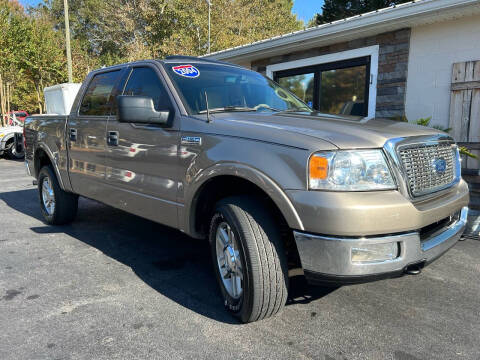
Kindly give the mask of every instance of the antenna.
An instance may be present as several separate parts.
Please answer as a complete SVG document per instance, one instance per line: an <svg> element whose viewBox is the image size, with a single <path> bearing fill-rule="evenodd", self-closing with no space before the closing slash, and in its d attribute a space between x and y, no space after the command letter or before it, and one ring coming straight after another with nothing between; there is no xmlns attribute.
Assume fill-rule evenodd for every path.
<svg viewBox="0 0 480 360"><path fill-rule="evenodd" d="M210 115L208 100L207 92L206 91L204 92L206 105L207 117L207 122L209 123L211 122Z"/></svg>

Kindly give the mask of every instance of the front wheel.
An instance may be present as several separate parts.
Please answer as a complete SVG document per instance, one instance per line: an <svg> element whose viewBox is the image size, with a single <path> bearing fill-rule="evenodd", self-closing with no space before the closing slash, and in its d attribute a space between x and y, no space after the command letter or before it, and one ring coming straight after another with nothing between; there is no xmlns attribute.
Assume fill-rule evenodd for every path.
<svg viewBox="0 0 480 360"><path fill-rule="evenodd" d="M11 159L16 160L20 159L24 157L24 153L23 149L20 151L18 151L15 141L12 140L12 141L7 144L5 151L7 156Z"/></svg>
<svg viewBox="0 0 480 360"><path fill-rule="evenodd" d="M52 166L45 166L39 171L38 182L38 187L40 204L43 217L48 224L55 225L60 225L72 222L76 215L78 207L78 195L63 191L60 187L57 179L51 167Z"/></svg>
<svg viewBox="0 0 480 360"><path fill-rule="evenodd" d="M226 308L243 322L251 322L267 318L279 312L285 305L288 293L288 274L286 258L278 227L270 213L269 209L253 198L247 197L232 197L222 200L217 204L211 221L209 237L215 273L217 277Z"/></svg>

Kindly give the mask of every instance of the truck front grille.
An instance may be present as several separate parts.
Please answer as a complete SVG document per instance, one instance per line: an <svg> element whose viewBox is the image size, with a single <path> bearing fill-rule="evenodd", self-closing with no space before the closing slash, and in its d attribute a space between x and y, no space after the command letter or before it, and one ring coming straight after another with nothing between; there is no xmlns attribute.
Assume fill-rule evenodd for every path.
<svg viewBox="0 0 480 360"><path fill-rule="evenodd" d="M456 151L451 143L424 144L418 144L411 146L400 148L398 152L407 177L406 181L409 187L411 194L416 197L435 192L453 185L456 180Z"/></svg>

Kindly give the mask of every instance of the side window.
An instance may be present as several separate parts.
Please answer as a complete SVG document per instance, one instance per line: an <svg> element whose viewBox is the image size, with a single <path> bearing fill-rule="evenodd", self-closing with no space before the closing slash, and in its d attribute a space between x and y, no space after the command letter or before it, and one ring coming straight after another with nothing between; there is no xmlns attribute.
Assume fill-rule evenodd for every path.
<svg viewBox="0 0 480 360"><path fill-rule="evenodd" d="M113 101L112 91L121 73L120 69L112 72L101 73L94 76L87 88L81 104L79 114L82 115L90 115L101 116L110 115L111 106Z"/></svg>
<svg viewBox="0 0 480 360"><path fill-rule="evenodd" d="M144 67L146 68L134 68L125 88L124 95L137 96L147 96L153 99L155 110L164 110L170 108L171 104L167 92L155 71L153 69Z"/></svg>

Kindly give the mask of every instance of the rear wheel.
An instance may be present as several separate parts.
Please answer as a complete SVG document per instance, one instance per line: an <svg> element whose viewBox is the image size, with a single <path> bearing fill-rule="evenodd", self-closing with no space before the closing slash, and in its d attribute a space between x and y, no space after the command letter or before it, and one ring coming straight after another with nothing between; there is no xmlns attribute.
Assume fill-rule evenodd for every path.
<svg viewBox="0 0 480 360"><path fill-rule="evenodd" d="M60 187L57 179L51 167L52 166L45 166L39 171L38 182L38 187L40 204L43 217L48 224L57 225L65 224L71 222L75 218L78 207L78 195L77 195L63 191Z"/></svg>
<svg viewBox="0 0 480 360"><path fill-rule="evenodd" d="M268 208L252 198L229 197L217 203L211 222L209 238L210 242L214 268L227 310L244 322L251 322L270 317L282 309L286 301L288 293L288 275L287 264L282 240L277 226Z"/></svg>

